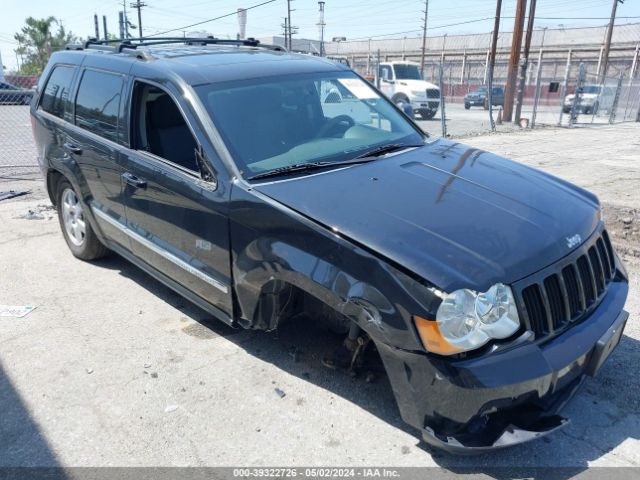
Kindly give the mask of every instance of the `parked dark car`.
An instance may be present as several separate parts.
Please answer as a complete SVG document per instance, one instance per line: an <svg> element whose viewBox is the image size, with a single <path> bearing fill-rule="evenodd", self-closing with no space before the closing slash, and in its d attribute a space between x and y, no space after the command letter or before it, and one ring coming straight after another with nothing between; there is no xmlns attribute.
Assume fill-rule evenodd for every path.
<svg viewBox="0 0 640 480"><path fill-rule="evenodd" d="M481 106L488 110L488 87L482 86L471 92L467 93L464 97L464 105L465 109L469 109L473 106ZM504 106L504 91L502 87L492 87L492 106Z"/></svg>
<svg viewBox="0 0 640 480"><path fill-rule="evenodd" d="M628 315L623 309L628 290L627 274L612 246L595 195L552 176L496 155L446 139L432 140L378 90L342 64L311 56L297 55L252 41L154 39L143 43L86 44L78 50L54 53L39 83L37 100L31 106L39 162L67 244L76 257L89 261L115 251L225 323L236 327L271 330L311 308L346 337L345 348L354 361L365 347L377 349L385 366L403 419L433 445L456 452L482 451L535 439L567 423L558 412L587 376L595 375L619 341Z"/></svg>
<svg viewBox="0 0 640 480"><path fill-rule="evenodd" d="M33 96L33 91L28 89L24 89L6 82L0 82L0 104L10 104L27 105L30 103Z"/></svg>

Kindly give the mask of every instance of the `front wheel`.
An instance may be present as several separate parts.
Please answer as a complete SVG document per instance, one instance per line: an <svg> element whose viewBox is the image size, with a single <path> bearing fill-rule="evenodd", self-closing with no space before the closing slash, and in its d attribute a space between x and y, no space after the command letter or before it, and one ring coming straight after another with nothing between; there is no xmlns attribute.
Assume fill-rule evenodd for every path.
<svg viewBox="0 0 640 480"><path fill-rule="evenodd" d="M422 109L418 111L423 120L429 120L433 119L437 111L438 110L426 109Z"/></svg>
<svg viewBox="0 0 640 480"><path fill-rule="evenodd" d="M109 251L100 241L93 230L86 217L81 203L78 196L70 183L66 179L62 179L59 183L57 193L57 210L60 224L66 243L74 256L83 260L94 260L105 256Z"/></svg>
<svg viewBox="0 0 640 480"><path fill-rule="evenodd" d="M467 110L469 110L471 107L470 103L464 103L464 108Z"/></svg>

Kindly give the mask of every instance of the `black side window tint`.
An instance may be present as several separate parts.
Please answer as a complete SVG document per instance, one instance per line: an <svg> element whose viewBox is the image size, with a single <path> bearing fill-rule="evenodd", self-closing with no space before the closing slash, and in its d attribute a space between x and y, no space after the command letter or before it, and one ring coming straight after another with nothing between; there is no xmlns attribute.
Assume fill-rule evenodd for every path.
<svg viewBox="0 0 640 480"><path fill-rule="evenodd" d="M74 72L74 68L65 66L56 66L50 76L42 95L41 108L45 111L60 118L63 118L69 95L69 93Z"/></svg>
<svg viewBox="0 0 640 480"><path fill-rule="evenodd" d="M75 123L80 127L110 140L117 141L121 94L124 82L123 77L119 75L90 70L86 70L82 77L76 98Z"/></svg>

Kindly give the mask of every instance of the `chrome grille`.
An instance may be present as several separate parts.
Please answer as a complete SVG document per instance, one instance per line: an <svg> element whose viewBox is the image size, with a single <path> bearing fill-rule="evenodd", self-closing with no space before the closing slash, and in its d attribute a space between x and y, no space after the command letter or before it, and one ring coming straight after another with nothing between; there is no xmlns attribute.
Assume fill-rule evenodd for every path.
<svg viewBox="0 0 640 480"><path fill-rule="evenodd" d="M615 274L615 263L613 251L607 231L603 230L593 236L565 259L535 275L514 284L514 291L522 314L528 327L534 332L537 338L548 336L585 317L601 300L606 293L608 286Z"/></svg>

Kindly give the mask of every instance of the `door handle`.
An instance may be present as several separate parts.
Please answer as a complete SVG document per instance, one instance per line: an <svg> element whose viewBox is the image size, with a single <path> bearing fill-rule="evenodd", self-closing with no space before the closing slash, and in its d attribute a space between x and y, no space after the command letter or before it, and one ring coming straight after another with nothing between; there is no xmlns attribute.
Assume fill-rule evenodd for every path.
<svg viewBox="0 0 640 480"><path fill-rule="evenodd" d="M128 172L122 173L122 177L127 184L135 188L142 188L142 189L146 188L147 184L146 180L141 179L134 175Z"/></svg>
<svg viewBox="0 0 640 480"><path fill-rule="evenodd" d="M82 153L82 149L73 143L68 142L63 145L65 149L71 153L79 155L83 154Z"/></svg>

